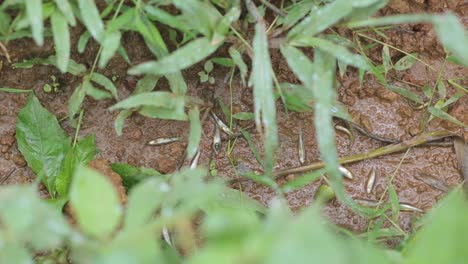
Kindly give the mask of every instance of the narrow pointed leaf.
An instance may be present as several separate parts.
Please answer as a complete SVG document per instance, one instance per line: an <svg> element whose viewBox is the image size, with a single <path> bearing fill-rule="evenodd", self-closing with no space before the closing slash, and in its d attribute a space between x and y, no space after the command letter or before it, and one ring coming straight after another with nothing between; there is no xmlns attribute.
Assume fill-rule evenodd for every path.
<svg viewBox="0 0 468 264"><path fill-rule="evenodd" d="M91 81L92 81L100 85L110 92L115 99L118 99L117 89L111 80L105 76L99 73L96 73L96 72L91 75Z"/></svg>
<svg viewBox="0 0 468 264"><path fill-rule="evenodd" d="M202 133L202 129L200 120L199 116L199 112L198 108L194 108L189 111L190 129L189 139L187 147L187 158L190 160L194 157L198 150L201 138Z"/></svg>
<svg viewBox="0 0 468 264"><path fill-rule="evenodd" d="M110 110L121 109L128 109L145 106L149 106L165 108L171 108L175 105L175 101L176 97L170 92L165 92L160 91L156 92L150 92L142 93L135 95L129 97L121 101L113 106L109 108Z"/></svg>
<svg viewBox="0 0 468 264"><path fill-rule="evenodd" d="M430 113L434 116L447 121L455 124L461 127L468 128L468 125L465 124L449 114L438 108L433 107L429 107L428 109Z"/></svg>
<svg viewBox="0 0 468 264"><path fill-rule="evenodd" d="M54 0L54 1L66 20L71 26L75 26L76 24L76 22L71 5L70 6L69 0Z"/></svg>
<svg viewBox="0 0 468 264"><path fill-rule="evenodd" d="M113 57L120 45L121 34L119 31L117 31L107 34L106 33L104 39L102 42L102 50L99 62L99 66L100 68L104 68L112 57Z"/></svg>
<svg viewBox="0 0 468 264"><path fill-rule="evenodd" d="M417 53L414 53L406 55L399 60L395 63L394 68L395 70L400 71L406 70L412 67L417 60Z"/></svg>
<svg viewBox="0 0 468 264"><path fill-rule="evenodd" d="M42 46L43 42L43 23L42 18L43 20L42 7L42 0L27 0L26 2L25 0L26 7L26 11L30 26L31 26L33 38L37 45Z"/></svg>
<svg viewBox="0 0 468 264"><path fill-rule="evenodd" d="M104 25L100 16L99 12L97 8L94 0L78 0L79 8L82 18L82 20L87 29L93 37L96 40L100 41L104 32Z"/></svg>
<svg viewBox="0 0 468 264"><path fill-rule="evenodd" d="M68 25L64 17L59 11L55 11L51 17L51 23L56 54L56 64L60 71L63 73L67 71L69 61L70 57L70 38L69 34Z"/></svg>

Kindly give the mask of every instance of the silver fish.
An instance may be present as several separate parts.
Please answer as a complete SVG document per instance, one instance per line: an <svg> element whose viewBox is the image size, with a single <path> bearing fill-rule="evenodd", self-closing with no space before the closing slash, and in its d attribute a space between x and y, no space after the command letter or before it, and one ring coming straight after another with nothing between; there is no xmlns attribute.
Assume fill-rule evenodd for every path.
<svg viewBox="0 0 468 264"><path fill-rule="evenodd" d="M147 144L151 146L158 146L173 143L181 140L181 138L179 137L173 137L169 138L160 138L149 141Z"/></svg>
<svg viewBox="0 0 468 264"><path fill-rule="evenodd" d="M400 207L401 211L405 211L414 212L424 213L425 212L421 209L411 205L410 204L400 203Z"/></svg>
<svg viewBox="0 0 468 264"><path fill-rule="evenodd" d="M173 247L171 237L169 232L167 228L167 227L164 226L162 230L162 234L163 238L169 245L169 246Z"/></svg>
<svg viewBox="0 0 468 264"><path fill-rule="evenodd" d="M367 193L371 193L375 184L376 176L375 168L373 166L370 171L368 179L366 185L366 191Z"/></svg>
<svg viewBox="0 0 468 264"><path fill-rule="evenodd" d="M342 126L338 125L337 126L336 124L335 129L344 133L348 135L350 139L351 138L353 137L351 132L346 128Z"/></svg>
<svg viewBox="0 0 468 264"><path fill-rule="evenodd" d="M344 167L340 166L339 169L340 173L345 177L349 179L353 179L353 175L349 170Z"/></svg>
<svg viewBox="0 0 468 264"><path fill-rule="evenodd" d="M305 151L304 144L302 136L302 130L303 129L299 128L298 141L298 152L300 164L304 164L306 156L305 155Z"/></svg>
<svg viewBox="0 0 468 264"><path fill-rule="evenodd" d="M199 149L195 156L191 162L190 167L190 169L195 169L197 167L199 158L200 158L201 152Z"/></svg>
<svg viewBox="0 0 468 264"><path fill-rule="evenodd" d="M221 142L220 129L218 125L216 123L215 126L215 131L213 139L213 148L216 154L218 154L221 149Z"/></svg>
<svg viewBox="0 0 468 264"><path fill-rule="evenodd" d="M381 203L379 201L371 200L358 199L354 199L354 201L358 204L362 206L372 207L376 207L380 205Z"/></svg>
<svg viewBox="0 0 468 264"><path fill-rule="evenodd" d="M212 117L216 123L220 128L223 132L230 136L232 136L234 134L226 124L218 117L217 117L215 113L211 112Z"/></svg>
<svg viewBox="0 0 468 264"><path fill-rule="evenodd" d="M423 173L420 174L415 176L415 178L432 187L439 190L444 192L448 192L450 189L447 185L443 183L434 177L430 175Z"/></svg>

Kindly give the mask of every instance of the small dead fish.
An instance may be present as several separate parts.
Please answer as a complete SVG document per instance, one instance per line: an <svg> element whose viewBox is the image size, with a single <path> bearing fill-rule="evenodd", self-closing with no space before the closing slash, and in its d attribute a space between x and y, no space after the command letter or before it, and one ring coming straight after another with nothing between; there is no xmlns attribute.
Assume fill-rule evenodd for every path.
<svg viewBox="0 0 468 264"><path fill-rule="evenodd" d="M337 126L336 124L335 129L344 133L350 138L353 138L353 136L351 132L346 128L342 126L338 125Z"/></svg>
<svg viewBox="0 0 468 264"><path fill-rule="evenodd" d="M300 164L304 164L305 160L305 151L304 144L302 136L302 130L303 129L299 128L298 141L298 152Z"/></svg>
<svg viewBox="0 0 468 264"><path fill-rule="evenodd" d="M192 161L191 160L190 169L195 169L197 167L199 158L200 158L201 153L200 150L196 153L196 154Z"/></svg>
<svg viewBox="0 0 468 264"><path fill-rule="evenodd" d="M179 137L173 137L169 138L160 138L149 141L147 144L151 146L158 146L173 143L181 140L181 138Z"/></svg>
<svg viewBox="0 0 468 264"><path fill-rule="evenodd" d="M215 126L215 131L213 139L213 148L215 153L218 154L221 148L221 142L220 129L218 125L216 123Z"/></svg>
<svg viewBox="0 0 468 264"><path fill-rule="evenodd" d="M372 169L370 171L369 176L366 183L366 191L367 193L371 193L375 184L376 176L375 168L373 166Z"/></svg>
<svg viewBox="0 0 468 264"><path fill-rule="evenodd" d="M168 244L169 245L172 247L173 246L172 243L170 234L167 228L167 227L164 226L162 230L162 234L163 238Z"/></svg>
<svg viewBox="0 0 468 264"><path fill-rule="evenodd" d="M340 166L339 169L340 173L345 177L349 179L353 179L353 175L349 170L344 167Z"/></svg>
<svg viewBox="0 0 468 264"><path fill-rule="evenodd" d="M212 111L211 113L212 117L221 130L225 133L230 136L234 134L226 124L218 117Z"/></svg>
<svg viewBox="0 0 468 264"><path fill-rule="evenodd" d="M430 175L421 173L421 174L415 176L415 178L432 187L433 188L437 189L444 192L448 192L450 188L446 185L434 177Z"/></svg>
<svg viewBox="0 0 468 264"><path fill-rule="evenodd" d="M358 199L354 199L354 201L358 204L362 206L371 207L376 207L380 205L381 203L378 201L370 200Z"/></svg>
<svg viewBox="0 0 468 264"><path fill-rule="evenodd" d="M421 209L411 205L410 204L400 203L400 207L401 211L416 212L423 213L425 212Z"/></svg>

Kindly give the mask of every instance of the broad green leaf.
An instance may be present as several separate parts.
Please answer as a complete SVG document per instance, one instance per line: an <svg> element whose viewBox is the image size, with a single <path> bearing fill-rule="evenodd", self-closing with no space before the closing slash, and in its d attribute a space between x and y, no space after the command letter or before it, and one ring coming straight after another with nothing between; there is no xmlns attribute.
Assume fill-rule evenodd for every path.
<svg viewBox="0 0 468 264"><path fill-rule="evenodd" d="M161 23L169 26L172 28L177 29L181 31L186 33L190 33L190 26L186 24L184 20L179 17L181 16L174 16L170 14L159 8L154 7L150 5L145 5L144 9L148 15L148 17L152 20L156 20Z"/></svg>
<svg viewBox="0 0 468 264"><path fill-rule="evenodd" d="M83 53L85 51L87 43L88 43L90 38L91 38L91 33L90 35L89 31L85 31L80 37L78 41L77 48L77 49L79 53Z"/></svg>
<svg viewBox="0 0 468 264"><path fill-rule="evenodd" d="M240 120L251 120L255 118L253 117L255 117L253 113L249 112L239 112L237 113L232 115L233 118Z"/></svg>
<svg viewBox="0 0 468 264"><path fill-rule="evenodd" d="M137 94L145 92L151 92L155 87L160 77L159 76L151 75L147 74L149 75L146 75L141 79L137 82L134 94Z"/></svg>
<svg viewBox="0 0 468 264"><path fill-rule="evenodd" d="M59 69L62 73L66 72L68 67L68 63L70 58L70 37L68 29L68 25L65 18L59 11L55 11L51 17L51 23L56 54L56 64Z"/></svg>
<svg viewBox="0 0 468 264"><path fill-rule="evenodd" d="M31 255L25 247L21 245L15 244L10 242L5 245L4 244L0 250L0 263L5 263L26 264L34 264L33 259Z"/></svg>
<svg viewBox="0 0 468 264"><path fill-rule="evenodd" d="M292 45L298 45L309 46L317 48L332 55L341 61L349 65L353 65L353 66L367 70L370 69L367 60L363 56L356 54L351 53L348 49L341 45L337 45L329 41L324 39L304 36L300 36L293 41Z"/></svg>
<svg viewBox="0 0 468 264"><path fill-rule="evenodd" d="M441 80L437 83L437 87L440 98L446 98L447 94L446 89L446 87L443 80Z"/></svg>
<svg viewBox="0 0 468 264"><path fill-rule="evenodd" d="M386 45L384 45L382 51L382 57L383 65L385 70L385 74L390 70L393 68L393 67L390 55L389 47Z"/></svg>
<svg viewBox="0 0 468 264"><path fill-rule="evenodd" d="M293 72L297 77L307 88L309 91L313 85L313 81L314 65L304 53L300 50L294 47L287 45L281 45L281 52L283 56L286 60L289 66Z"/></svg>
<svg viewBox="0 0 468 264"><path fill-rule="evenodd" d="M112 96L109 92L98 89L92 85L92 84L88 78L85 78L82 85L83 89L85 90L87 95L91 96L93 99L97 100L101 100L105 99L112 98Z"/></svg>
<svg viewBox="0 0 468 264"><path fill-rule="evenodd" d="M3 231L7 231L10 235L2 237L3 247L11 243L20 243L26 248L31 248L37 251L46 251L54 249L61 245L65 237L69 235L70 229L61 212L57 210L39 197L34 185L13 185L11 186L3 186L0 190L0 220L2 224L0 231L3 235Z"/></svg>
<svg viewBox="0 0 468 264"><path fill-rule="evenodd" d="M162 174L155 170L150 168L142 168L144 167L139 168L123 163L111 163L112 170L121 176L123 184L127 190L131 189L137 184L143 180L149 177L158 176L162 176Z"/></svg>
<svg viewBox="0 0 468 264"><path fill-rule="evenodd" d="M268 41L264 24L257 23L255 30L255 35L253 41L253 51L254 49L252 72L250 79L250 83L253 87L255 121L258 129L263 125L265 136L265 174L269 177L273 169L274 155L278 142L276 119L276 112L275 101L273 93L273 88L272 69L268 47Z"/></svg>
<svg viewBox="0 0 468 264"><path fill-rule="evenodd" d="M72 8L69 2L69 0L54 0L54 1L66 20L71 26L75 26L76 24L75 16L74 16Z"/></svg>
<svg viewBox="0 0 468 264"><path fill-rule="evenodd" d="M11 19L10 15L5 12L2 10L0 10L0 35L7 35L7 34L9 30Z"/></svg>
<svg viewBox="0 0 468 264"><path fill-rule="evenodd" d="M316 6L316 4L312 1L303 1L296 4L293 4L293 6L288 12L286 16L283 20L282 18L283 25L287 28L291 27L310 12L312 8Z"/></svg>
<svg viewBox="0 0 468 264"><path fill-rule="evenodd" d="M42 7L42 0L27 0L26 2L25 0L26 7L26 11L30 26L31 26L32 34L33 38L37 45L42 46L43 44L43 32L44 28L43 27L43 23L42 18L43 20Z"/></svg>
<svg viewBox="0 0 468 264"><path fill-rule="evenodd" d="M320 8L312 10L309 15L305 18L288 32L287 37L288 39L292 40L300 36L313 36L319 33L332 26L348 15L352 10L351 1L345 0L337 0Z"/></svg>
<svg viewBox="0 0 468 264"><path fill-rule="evenodd" d="M115 129L118 136L122 136L122 132L125 121L128 117L132 115L132 111L128 110L122 110L117 116L114 122L114 129Z"/></svg>
<svg viewBox="0 0 468 264"><path fill-rule="evenodd" d="M110 21L106 24L106 34L111 34L116 32L117 31L134 30L135 26L134 24L136 11L134 8L127 8L123 13L114 19Z"/></svg>
<svg viewBox="0 0 468 264"><path fill-rule="evenodd" d="M395 70L400 71L408 69L412 67L413 65L417 60L417 53L414 53L406 55L399 60L395 63L394 68Z"/></svg>
<svg viewBox="0 0 468 264"><path fill-rule="evenodd" d="M186 115L184 110L185 106L185 101L184 97L180 96L172 97L172 107L162 107L148 106L144 106L138 111L141 115L153 118L164 119L174 120L187 121L188 119L187 115Z"/></svg>
<svg viewBox="0 0 468 264"><path fill-rule="evenodd" d="M288 83L281 83L280 85L284 94L285 102L287 109L292 111L299 112L307 112L312 110L313 103L314 97L310 88L306 88L305 86ZM300 77L305 79L310 77L308 75L304 75ZM295 61L291 59L292 63ZM308 64L311 64L310 60Z"/></svg>
<svg viewBox="0 0 468 264"><path fill-rule="evenodd" d="M166 45L159 31L152 22L148 20L146 16L140 15L136 10L135 12L136 17L135 24L136 30L142 35L147 45L151 51L159 58L166 56L168 54L168 50Z"/></svg>
<svg viewBox="0 0 468 264"><path fill-rule="evenodd" d="M16 140L20 151L26 160L30 168L38 175L43 175L42 181L45 185L52 196L55 196L55 180L62 169L62 163L70 144L70 140L58 123L57 119L46 109L42 107L39 101L34 95L30 95L25 107L19 111L16 127Z"/></svg>
<svg viewBox="0 0 468 264"><path fill-rule="evenodd" d="M419 104L423 104L424 103L422 99L419 96L412 92L404 88L399 87L394 85L388 85L386 88L408 99L414 102Z"/></svg>
<svg viewBox="0 0 468 264"><path fill-rule="evenodd" d="M100 85L110 92L114 98L118 100L118 94L117 89L111 80L105 76L99 73L94 72L91 76L91 81L92 81Z"/></svg>
<svg viewBox="0 0 468 264"><path fill-rule="evenodd" d="M82 103L84 99L86 94L86 90L84 89L82 84L80 84L80 85L76 87L68 102L68 109L69 119L73 119L76 114L77 114L81 107L81 103Z"/></svg>
<svg viewBox="0 0 468 264"><path fill-rule="evenodd" d="M452 53L466 66L468 66L468 34L464 27L460 22L456 15L452 13L446 13L448 14L434 16L432 20L433 25L438 37L446 49Z"/></svg>
<svg viewBox="0 0 468 264"><path fill-rule="evenodd" d="M425 224L409 241L403 252L407 263L417 264L430 263L464 263L468 257L468 252L465 247L468 235L468 209L464 193L458 188L445 198L430 212L425 220Z"/></svg>
<svg viewBox="0 0 468 264"><path fill-rule="evenodd" d="M97 149L95 143L94 135L90 135L85 138L78 141L76 145L68 150L64 162L63 169L61 173L56 180L56 187L58 194L62 197L68 197L68 193L71 182L72 176L76 169L79 164L85 165L94 158L97 153Z"/></svg>
<svg viewBox="0 0 468 264"><path fill-rule="evenodd" d="M147 92L133 95L119 102L113 106L109 108L110 110L121 109L129 109L144 106L149 106L165 108L172 108L175 104L175 100L176 96L169 92L157 91L159 92Z"/></svg>
<svg viewBox="0 0 468 264"><path fill-rule="evenodd" d="M99 61L99 66L100 68L104 68L112 57L113 57L120 45L121 34L119 30L114 32L108 33L104 35L104 38L102 42L102 50L101 55Z"/></svg>
<svg viewBox="0 0 468 264"><path fill-rule="evenodd" d="M228 51L230 56L235 64L239 69L241 76L242 81L245 87L245 79L247 75L248 68L245 62L243 61L241 53L236 49L234 47L230 47Z"/></svg>
<svg viewBox="0 0 468 264"><path fill-rule="evenodd" d="M380 0L378 1L374 1L374 3L364 7L354 7L352 11L347 17L349 20L353 20L364 19L368 18L375 14L378 10L386 6L390 0Z"/></svg>
<svg viewBox="0 0 468 264"><path fill-rule="evenodd" d="M178 49L171 54L156 61L152 61L140 64L130 69L128 74L148 74L161 75L175 73L192 65L204 59L215 51L222 43L212 44L208 38L199 38Z"/></svg>
<svg viewBox="0 0 468 264"><path fill-rule="evenodd" d="M160 178L151 178L140 183L130 190L127 208L127 212L125 216L124 225L124 230L135 230L148 222L154 215L161 205L165 196L167 196L169 191L171 190L171 186Z"/></svg>
<svg viewBox="0 0 468 264"><path fill-rule="evenodd" d="M82 17L82 21L86 28L90 33L96 41L101 41L104 33L104 25L102 21L94 0L78 0L79 9Z"/></svg>
<svg viewBox="0 0 468 264"><path fill-rule="evenodd" d="M195 107L189 111L190 128L189 139L187 147L187 159L191 160L195 155L198 150L202 134L202 128L199 115L199 111L197 107Z"/></svg>
<svg viewBox="0 0 468 264"><path fill-rule="evenodd" d="M183 15L182 15L188 25L193 29L199 32L208 38L211 38L217 25L221 20L222 16L217 10L217 9L207 2L195 0L174 0L173 2L176 7L182 11Z"/></svg>
<svg viewBox="0 0 468 264"><path fill-rule="evenodd" d="M212 60L208 60L204 65L204 68L205 72L210 73L214 68L213 62L210 61Z"/></svg>
<svg viewBox="0 0 468 264"><path fill-rule="evenodd" d="M447 121L455 124L461 127L468 128L468 125L465 124L449 114L438 108L434 107L429 107L428 109L431 114L436 117Z"/></svg>
<svg viewBox="0 0 468 264"><path fill-rule="evenodd" d="M234 61L232 59L228 58L218 57L216 57L211 59L212 62L222 66L229 67L234 67L235 65Z"/></svg>
<svg viewBox="0 0 468 264"><path fill-rule="evenodd" d="M12 88L0 87L0 92L17 93L28 93L33 92L33 90L23 89Z"/></svg>
<svg viewBox="0 0 468 264"><path fill-rule="evenodd" d="M352 3L353 8L366 7L374 4L381 1L382 0L353 0Z"/></svg>
<svg viewBox="0 0 468 264"><path fill-rule="evenodd" d="M77 222L85 233L93 237L100 239L108 238L119 225L122 213L122 209L116 192L110 181L104 176L97 172L82 165L79 165L73 176L70 192L70 200L73 208L76 213Z"/></svg>

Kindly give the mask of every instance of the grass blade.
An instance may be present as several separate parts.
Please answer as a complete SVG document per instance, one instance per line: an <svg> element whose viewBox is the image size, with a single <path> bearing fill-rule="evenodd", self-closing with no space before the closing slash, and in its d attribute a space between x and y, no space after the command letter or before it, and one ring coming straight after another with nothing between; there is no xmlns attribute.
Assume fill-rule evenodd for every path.
<svg viewBox="0 0 468 264"><path fill-rule="evenodd" d="M406 55L399 60L395 63L394 68L395 70L400 71L406 70L412 67L413 65L417 60L417 53L413 53Z"/></svg>
<svg viewBox="0 0 468 264"><path fill-rule="evenodd" d="M293 72L304 85L310 90L313 85L312 73L314 72L314 65L304 53L298 49L294 47L287 45L281 45L281 52L283 56L286 60L289 66Z"/></svg>
<svg viewBox="0 0 468 264"><path fill-rule="evenodd" d="M468 125L465 124L449 114L438 108L433 107L429 107L428 109L431 114L436 117L447 121L455 124L461 127L468 128Z"/></svg>
<svg viewBox="0 0 468 264"><path fill-rule="evenodd" d="M434 28L440 40L446 49L451 52L466 66L468 66L468 34L463 25L459 22L458 17L451 13L447 13L449 14L434 16L433 22Z"/></svg>
<svg viewBox="0 0 468 264"><path fill-rule="evenodd" d="M135 95L129 97L119 102L113 106L109 108L109 110L124 109L130 109L143 106L149 106L167 108L172 108L175 103L175 96L169 92L165 92L159 91L157 92L152 92L142 93Z"/></svg>
<svg viewBox="0 0 468 264"><path fill-rule="evenodd" d="M90 35L89 31L85 31L80 37L78 42L77 49L79 53L83 53L86 48L87 42L88 44L90 37L91 39L91 33Z"/></svg>
<svg viewBox="0 0 468 264"><path fill-rule="evenodd" d="M199 115L199 111L197 107L194 108L189 111L190 129L189 139L187 147L187 158L190 160L194 157L197 152L200 142L202 133L202 129L200 120Z"/></svg>
<svg viewBox="0 0 468 264"><path fill-rule="evenodd" d="M254 156L258 162L263 168L264 166L263 161L260 155L251 138L251 136L249 132L245 130L241 130L241 132L243 136L246 140Z"/></svg>
<svg viewBox="0 0 468 264"><path fill-rule="evenodd" d="M94 0L78 0L79 7L82 18L83 23L87 29L93 37L95 39L99 41L101 40L104 32L104 25L97 8Z"/></svg>
<svg viewBox="0 0 468 264"><path fill-rule="evenodd" d="M118 30L114 32L107 34L106 33L104 39L102 42L102 50L99 62L99 68L104 68L120 46L121 34Z"/></svg>
<svg viewBox="0 0 468 264"><path fill-rule="evenodd" d="M229 51L230 56L235 64L239 69L242 81L244 86L245 86L245 79L247 75L248 68L244 61L243 61L241 53L236 49L230 46Z"/></svg>
<svg viewBox="0 0 468 264"><path fill-rule="evenodd" d="M33 90L28 89L26 90L14 88L0 87L0 92L17 93L26 93L33 92Z"/></svg>
<svg viewBox="0 0 468 264"><path fill-rule="evenodd" d="M128 110L122 110L118 115L115 120L114 123L114 129L115 129L118 136L121 136L125 120L132 114L132 111Z"/></svg>
<svg viewBox="0 0 468 264"><path fill-rule="evenodd" d="M63 15L57 10L51 15L51 23L56 54L56 63L59 70L63 73L67 71L68 65L70 58L70 39L67 21Z"/></svg>
<svg viewBox="0 0 468 264"><path fill-rule="evenodd" d="M325 169L321 169L316 171L315 171L299 176L293 180L288 182L284 185L282 187L283 191L286 192L290 192L296 190L305 186L317 180L325 173Z"/></svg>
<svg viewBox="0 0 468 264"><path fill-rule="evenodd" d="M130 69L128 73L133 75L140 74L148 74L161 75L175 73L192 65L204 59L215 51L223 43L214 44L207 38L200 38L191 42L167 56L160 59L161 60L143 63Z"/></svg>
<svg viewBox="0 0 468 264"><path fill-rule="evenodd" d="M69 0L55 0L53 1L57 4L56 5L63 15L68 23L72 26L76 26L76 22L71 5L70 6Z"/></svg>
<svg viewBox="0 0 468 264"><path fill-rule="evenodd" d="M26 2L25 0L26 7L26 11L30 26L31 26L32 34L33 38L37 45L42 46L43 44L43 30L44 30L43 26L42 1L43 0L27 0Z"/></svg>
<svg viewBox="0 0 468 264"><path fill-rule="evenodd" d="M414 93L407 90L407 89L392 85L387 85L386 88L408 99L414 102L419 104L423 104L424 103L422 99L417 95Z"/></svg>
<svg viewBox="0 0 468 264"><path fill-rule="evenodd" d="M80 110L81 104L83 101L85 97L86 93L86 91L81 84L80 85L76 87L68 102L68 110L69 118L72 120L76 114Z"/></svg>
<svg viewBox="0 0 468 264"><path fill-rule="evenodd" d="M278 142L276 119L276 110L273 90L272 69L268 47L268 42L265 25L261 23L257 23L255 30L255 35L253 41L253 64L250 82L253 87L255 115L255 120L257 126L260 130L262 123L265 131L265 173L267 176L271 176L274 160L274 155Z"/></svg>
<svg viewBox="0 0 468 264"><path fill-rule="evenodd" d="M110 92L114 98L118 100L118 94L117 89L111 80L105 76L99 73L93 72L90 79L94 82L100 85Z"/></svg>

